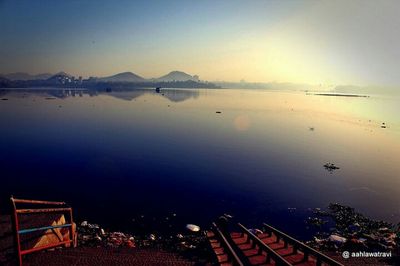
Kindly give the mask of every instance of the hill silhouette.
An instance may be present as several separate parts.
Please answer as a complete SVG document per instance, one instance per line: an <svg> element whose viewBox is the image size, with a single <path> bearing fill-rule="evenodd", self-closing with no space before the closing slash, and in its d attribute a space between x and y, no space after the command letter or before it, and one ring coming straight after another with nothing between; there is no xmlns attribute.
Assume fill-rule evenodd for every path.
<svg viewBox="0 0 400 266"><path fill-rule="evenodd" d="M120 73L107 77L100 78L97 80L101 81L108 82L142 82L147 81L146 79L138 75L131 72L122 72L124 73Z"/></svg>

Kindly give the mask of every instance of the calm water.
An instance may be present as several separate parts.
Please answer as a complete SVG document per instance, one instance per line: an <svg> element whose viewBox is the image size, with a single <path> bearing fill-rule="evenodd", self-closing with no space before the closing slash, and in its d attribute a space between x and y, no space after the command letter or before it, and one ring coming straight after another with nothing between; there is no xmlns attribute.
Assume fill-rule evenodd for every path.
<svg viewBox="0 0 400 266"><path fill-rule="evenodd" d="M307 95L303 92L288 92L220 89L216 90L164 90L162 95L150 90L141 90L106 92L55 90L22 90L0 91L0 97L9 99L0 101L0 137L1 205L5 206L10 195L25 198L64 200L72 205L79 220L86 219L110 227L136 231L140 218L153 226L157 224L176 226L193 223L205 226L221 213L230 213L250 226L266 221L299 237L307 236L303 220L311 213L307 208L326 207L331 201L351 205L369 216L396 222L400 221L400 97L373 95L369 98L354 98ZM328 161L342 167L333 173L328 172L322 167ZM387 126L386 130L380 127L383 121Z"/></svg>

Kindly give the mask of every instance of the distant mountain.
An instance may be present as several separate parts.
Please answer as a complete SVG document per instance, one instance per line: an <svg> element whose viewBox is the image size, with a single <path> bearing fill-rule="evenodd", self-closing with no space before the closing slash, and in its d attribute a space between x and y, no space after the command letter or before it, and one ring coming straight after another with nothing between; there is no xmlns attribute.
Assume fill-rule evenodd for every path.
<svg viewBox="0 0 400 266"><path fill-rule="evenodd" d="M131 72L124 72L112 76L100 78L99 77L98 81L111 82L143 82L147 81L146 79L138 75Z"/></svg>
<svg viewBox="0 0 400 266"><path fill-rule="evenodd" d="M198 81L199 79L200 78L196 75L192 76L184 72L180 71L173 71L163 76L156 79L156 81L162 82L181 81L187 81L189 80L194 81Z"/></svg>
<svg viewBox="0 0 400 266"><path fill-rule="evenodd" d="M53 75L52 74L46 73L34 75L32 75L28 73L21 72L18 72L14 73L10 73L2 76L10 80L44 80L49 78Z"/></svg>

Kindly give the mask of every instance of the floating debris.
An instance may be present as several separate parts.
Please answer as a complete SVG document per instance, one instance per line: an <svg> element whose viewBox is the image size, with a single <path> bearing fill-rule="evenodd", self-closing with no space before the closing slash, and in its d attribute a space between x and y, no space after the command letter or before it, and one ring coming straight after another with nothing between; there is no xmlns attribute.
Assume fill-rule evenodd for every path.
<svg viewBox="0 0 400 266"><path fill-rule="evenodd" d="M263 231L257 228L253 229L249 229L250 232L255 235L261 234L265 233Z"/></svg>
<svg viewBox="0 0 400 266"><path fill-rule="evenodd" d="M0 100L4 101L8 101L8 98L3 98Z"/></svg>
<svg viewBox="0 0 400 266"><path fill-rule="evenodd" d="M314 217L308 217L306 221L307 224L312 225L317 227L321 227L323 225L327 223L328 222L321 219L322 218Z"/></svg>
<svg viewBox="0 0 400 266"><path fill-rule="evenodd" d="M327 163L323 165L326 170L331 173L334 173L332 172L341 168L337 166L333 163Z"/></svg>
<svg viewBox="0 0 400 266"><path fill-rule="evenodd" d="M314 209L313 210L313 214L320 216L329 216L329 213L325 211L321 210L321 208L316 208Z"/></svg>
<svg viewBox="0 0 400 266"><path fill-rule="evenodd" d="M186 227L187 229L193 232L197 232L200 231L200 227L196 225L192 224L187 224Z"/></svg>
<svg viewBox="0 0 400 266"><path fill-rule="evenodd" d="M54 100L58 98L53 97L47 97L44 99L49 100Z"/></svg>
<svg viewBox="0 0 400 266"><path fill-rule="evenodd" d="M217 114L221 114L223 112L219 111L216 111Z"/></svg>
<svg viewBox="0 0 400 266"><path fill-rule="evenodd" d="M145 232L138 228L134 227L136 234L134 235L124 232L110 232L102 228L97 224L92 224L87 221L82 222L77 224L79 246L90 247L123 248L134 248L138 247L142 248L151 247L169 251L180 254L180 255L200 262L199 265L208 265L209 259L209 243L205 235L201 233L192 233L200 231L200 227L193 224L188 224L186 228L190 228L194 229L186 232L180 231L170 232L171 234L164 234L158 231L154 232L150 231ZM139 215L137 221L148 217L149 216ZM172 217L176 217L177 213L172 213Z"/></svg>
<svg viewBox="0 0 400 266"><path fill-rule="evenodd" d="M232 215L225 213L223 214L226 218L231 219L234 217Z"/></svg>
<svg viewBox="0 0 400 266"><path fill-rule="evenodd" d="M329 241L336 243L334 244L340 245L344 244L347 240L346 238L339 235L337 235L333 234L329 236Z"/></svg>
<svg viewBox="0 0 400 266"><path fill-rule="evenodd" d="M381 128L387 128L386 124L384 123L382 123Z"/></svg>
<svg viewBox="0 0 400 266"><path fill-rule="evenodd" d="M400 241L400 224L396 226L387 222L374 220L368 218L361 214L356 212L353 208L336 203L332 203L328 206L329 211L313 212L317 217L313 218L319 218L320 214L325 217L329 217L334 223L334 227L329 229L329 233L325 232L321 232L317 233L312 241L308 242L311 245L320 250L343 251L359 250L372 251L387 251L398 250Z"/></svg>
<svg viewBox="0 0 400 266"><path fill-rule="evenodd" d="M309 131L314 131L316 129L313 127L309 127Z"/></svg>
<svg viewBox="0 0 400 266"><path fill-rule="evenodd" d="M78 236L79 244L83 246L98 247L126 247L133 248L136 246L135 242L135 238L131 235L120 232L107 232L97 224L91 224L84 220L78 227Z"/></svg>

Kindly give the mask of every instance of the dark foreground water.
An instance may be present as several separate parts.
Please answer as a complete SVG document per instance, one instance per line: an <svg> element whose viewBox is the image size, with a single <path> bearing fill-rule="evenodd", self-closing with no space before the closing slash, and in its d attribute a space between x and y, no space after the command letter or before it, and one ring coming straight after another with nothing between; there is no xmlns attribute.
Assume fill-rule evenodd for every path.
<svg viewBox="0 0 400 266"><path fill-rule="evenodd" d="M141 90L106 92L89 92L85 90L35 90L30 92L18 90L0 91L0 174L0 210L5 210L11 194L16 197L67 201L74 207L75 217L80 220L87 219L115 229L138 231L141 225L167 231L169 227L181 229L187 222L206 226L221 213L230 213L251 227L265 221L302 238L309 235L303 220L311 214L309 208L326 207L330 201L353 206L373 218L380 218L393 222L400 221L400 99L393 96L373 96L369 98L354 98L307 95L303 92L285 92L253 90L165 90L158 94L152 90ZM341 168L331 174L322 167L327 162L335 163Z"/></svg>

